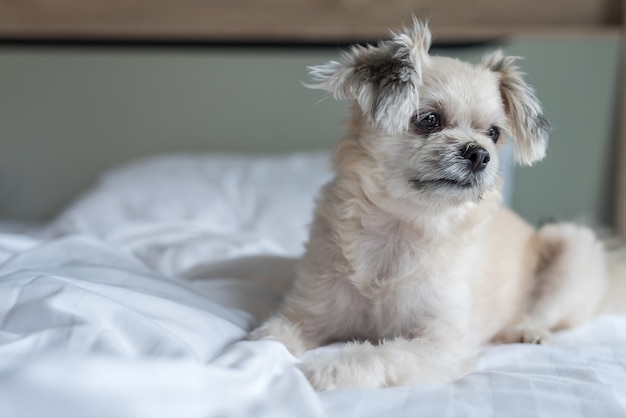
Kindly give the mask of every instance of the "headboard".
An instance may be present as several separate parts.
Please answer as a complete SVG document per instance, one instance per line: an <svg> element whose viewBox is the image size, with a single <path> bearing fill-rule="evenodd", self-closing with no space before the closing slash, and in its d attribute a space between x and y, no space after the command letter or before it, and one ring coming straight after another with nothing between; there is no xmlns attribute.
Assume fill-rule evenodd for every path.
<svg viewBox="0 0 626 418"><path fill-rule="evenodd" d="M534 223L553 213L566 218L589 212L592 223L614 224L626 235L626 167L626 129L621 129L620 157L611 164L606 160L617 154L617 122L626 119L622 106L621 118L616 111L618 77L624 78L618 59L624 19L623 0L479 0L392 0L383 2L371 0L119 0L103 1L89 0L0 0L0 214L0 218L46 219L53 215L80 191L89 186L99 172L111 166L146 154L186 150L222 150L269 152L330 147L341 133L345 107L331 101L316 105L323 95L303 89L300 82L306 80L306 66L334 58L341 47L353 42L372 42L409 23L412 15L429 19L437 48L445 48L444 53L473 59L485 50L504 45L510 53L526 57L523 64L555 124L550 158L532 169L516 172L514 208ZM568 161L568 153L583 154L595 134L599 138L590 155L584 184L567 184L569 179L582 169ZM601 117L600 127L586 126L582 101L588 101ZM575 134L586 136L571 150L567 139ZM585 84L574 94L572 85ZM563 198L553 197L556 186Z"/></svg>
<svg viewBox="0 0 626 418"><path fill-rule="evenodd" d="M493 38L520 33L563 33L579 31L596 32L620 27L622 0L578 0L574 2L565 0L492 0L470 1L448 0L390 0L383 2L372 0L215 0L204 1L184 0L112 0L108 1L88 0L57 0L53 2L42 0L25 0L19 1L1 0L0 5L0 36L6 39L120 40L169 41L277 42L281 43L304 42L353 42L357 40L374 40L387 36L389 28L396 28L413 14L422 18L430 18L432 27L441 41L462 41Z"/></svg>

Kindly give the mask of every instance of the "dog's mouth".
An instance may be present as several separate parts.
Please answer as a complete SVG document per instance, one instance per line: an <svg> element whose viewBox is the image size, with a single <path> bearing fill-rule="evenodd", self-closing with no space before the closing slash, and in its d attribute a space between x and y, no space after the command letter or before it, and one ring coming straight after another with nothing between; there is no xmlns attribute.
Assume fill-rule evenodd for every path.
<svg viewBox="0 0 626 418"><path fill-rule="evenodd" d="M416 179L412 179L411 182L414 188L418 189L429 188L438 188L443 187L447 188L466 189L471 188L477 186L477 182L470 180L463 180L444 178L438 179L424 180Z"/></svg>

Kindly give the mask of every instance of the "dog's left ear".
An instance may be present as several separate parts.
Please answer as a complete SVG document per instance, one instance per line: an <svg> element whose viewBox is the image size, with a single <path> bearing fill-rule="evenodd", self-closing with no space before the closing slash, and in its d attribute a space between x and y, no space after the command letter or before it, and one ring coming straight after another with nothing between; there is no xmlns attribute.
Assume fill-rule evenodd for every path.
<svg viewBox="0 0 626 418"><path fill-rule="evenodd" d="M354 100L367 118L377 126L392 134L397 134L408 129L410 120L417 110L418 104L418 87L422 82L422 64L428 57L428 52L431 42L431 34L427 24L414 19L413 28L406 28L401 32L393 35L391 39L380 43L376 46L356 46L342 56L341 61L332 61L323 65L309 67L310 75L315 82L306 86L322 89L332 93L335 98L343 100Z"/></svg>
<svg viewBox="0 0 626 418"><path fill-rule="evenodd" d="M549 122L544 118L541 104L536 96L534 89L524 81L522 72L515 63L516 57L506 56L499 50L484 57L483 65L499 75L500 89L504 106L511 125L514 144L515 159L519 164L530 165L544 158L547 146L550 128Z"/></svg>

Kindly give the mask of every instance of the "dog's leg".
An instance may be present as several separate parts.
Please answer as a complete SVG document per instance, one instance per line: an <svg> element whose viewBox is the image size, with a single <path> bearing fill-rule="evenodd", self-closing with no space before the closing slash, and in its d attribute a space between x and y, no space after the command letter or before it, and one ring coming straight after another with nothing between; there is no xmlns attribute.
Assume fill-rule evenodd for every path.
<svg viewBox="0 0 626 418"><path fill-rule="evenodd" d="M461 350L466 345L462 342L440 344L423 339L411 339L396 338L374 345L369 342L357 342L345 344L337 351L308 353L300 367L316 390L324 390L347 387L374 388L422 383L437 383L448 382L458 379L468 371L471 366L469 356Z"/></svg>
<svg viewBox="0 0 626 418"><path fill-rule="evenodd" d="M551 224L543 227L537 233L539 257L536 272L536 280L529 299L526 315L517 323L501 332L495 339L496 342L508 342L540 343L549 341L550 331L573 327L591 318L597 311L607 286L607 279L605 255L602 245L590 229L572 224Z"/></svg>

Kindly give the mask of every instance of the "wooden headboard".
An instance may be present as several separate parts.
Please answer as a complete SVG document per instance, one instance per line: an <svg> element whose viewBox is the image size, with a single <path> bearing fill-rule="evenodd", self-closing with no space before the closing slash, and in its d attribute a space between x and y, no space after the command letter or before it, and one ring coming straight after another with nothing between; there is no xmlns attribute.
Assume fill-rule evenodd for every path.
<svg viewBox="0 0 626 418"><path fill-rule="evenodd" d="M622 0L435 0L267 0L53 0L0 0L0 39L61 40L221 41L328 42L334 43L377 39L387 36L389 28L397 28L400 22L409 23L410 15L430 18L432 27L440 41L456 42L471 39L487 39L521 33L544 33L599 32L618 29L623 21Z"/></svg>

